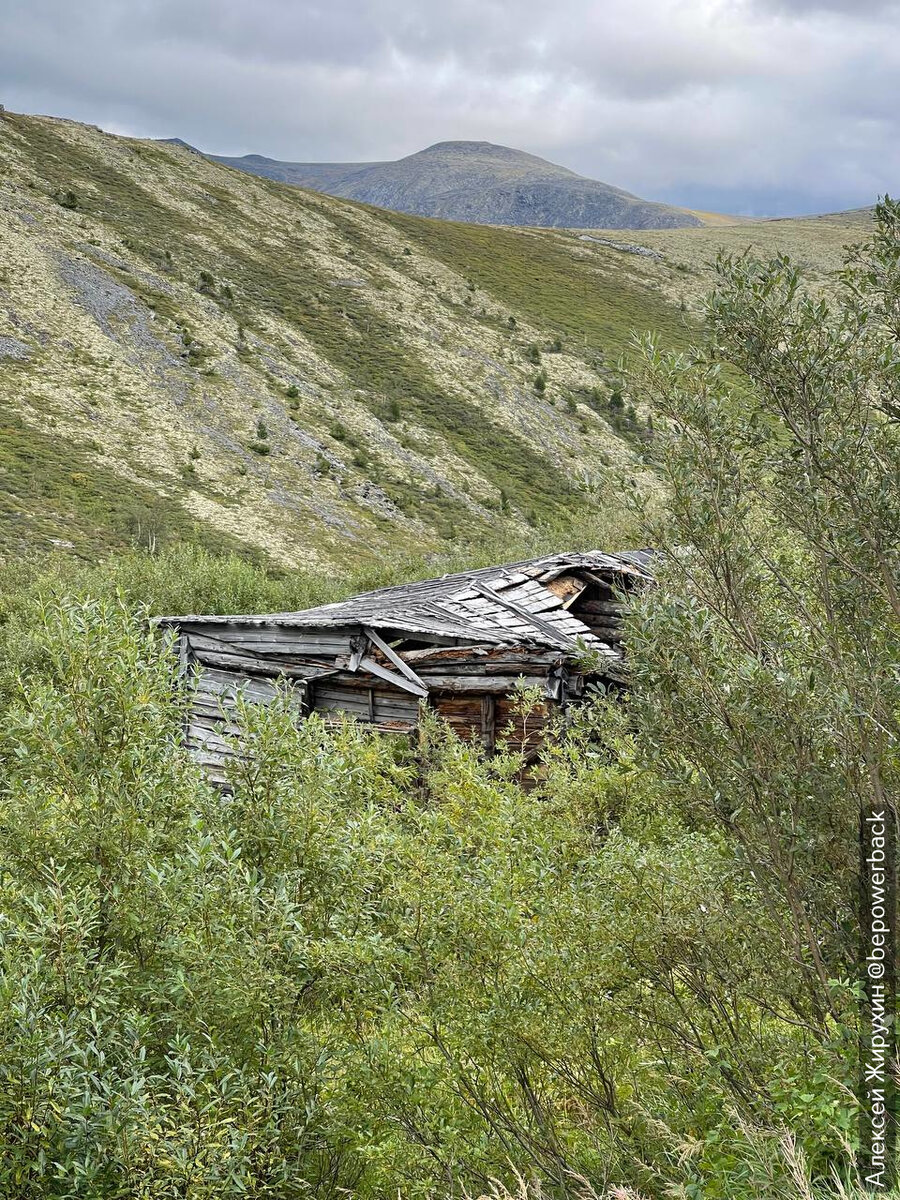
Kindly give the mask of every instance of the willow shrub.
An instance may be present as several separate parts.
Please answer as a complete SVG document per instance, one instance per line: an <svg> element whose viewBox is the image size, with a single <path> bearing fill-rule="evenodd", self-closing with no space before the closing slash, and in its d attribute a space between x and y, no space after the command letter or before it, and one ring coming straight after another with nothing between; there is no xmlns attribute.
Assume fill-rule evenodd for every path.
<svg viewBox="0 0 900 1200"><path fill-rule="evenodd" d="M524 1169L562 1196L576 1171L601 1188L624 1181L648 1190L701 1181L709 1196L763 1195L742 1151L741 1104L762 1118L760 1079L790 1091L801 1074L829 1066L820 1046L812 1058L802 1032L757 1007L780 996L768 958L777 933L727 837L674 816L654 776L640 766L634 739L619 713L601 703L563 737L547 763L545 785L523 791L514 746L488 764L435 723L415 750L347 724L329 730L315 717L296 728L287 703L244 713L252 757L235 771L231 797L207 788L178 745L183 702L171 657L128 605L108 598L53 603L34 617L4 716L2 743L3 985L0 1191L11 1196L84 1197L448 1195ZM827 1121L812 1120L800 1132L816 1147Z"/></svg>

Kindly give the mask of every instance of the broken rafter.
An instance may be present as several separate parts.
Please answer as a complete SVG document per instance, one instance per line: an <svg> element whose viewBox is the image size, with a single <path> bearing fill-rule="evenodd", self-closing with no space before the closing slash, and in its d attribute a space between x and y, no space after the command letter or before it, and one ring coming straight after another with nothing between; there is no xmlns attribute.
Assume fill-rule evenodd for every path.
<svg viewBox="0 0 900 1200"><path fill-rule="evenodd" d="M361 668L403 690L411 693L420 698L425 698L428 694L428 689L420 680L417 684L398 672L391 671L382 666L370 657L362 657L360 664Z"/></svg>
<svg viewBox="0 0 900 1200"><path fill-rule="evenodd" d="M404 676L412 683L428 691L422 680L395 650L372 628L364 627L363 631L369 639L385 656L389 661L393 663Z"/></svg>

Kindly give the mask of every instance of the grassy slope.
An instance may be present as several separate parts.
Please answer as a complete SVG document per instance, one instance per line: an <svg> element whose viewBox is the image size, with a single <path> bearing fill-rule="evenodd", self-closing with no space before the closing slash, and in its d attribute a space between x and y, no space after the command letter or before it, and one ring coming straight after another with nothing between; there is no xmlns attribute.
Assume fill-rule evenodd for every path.
<svg viewBox="0 0 900 1200"><path fill-rule="evenodd" d="M785 252L803 266L809 278L816 284L825 285L841 265L845 246L865 239L870 234L873 210L867 209L819 217L793 218L711 225L702 228L644 231L628 231L628 241L657 251L673 270L663 284L667 296L683 295L692 309L709 289L717 251L739 253L749 247L762 258Z"/></svg>
<svg viewBox="0 0 900 1200"><path fill-rule="evenodd" d="M696 248L732 231L695 229L627 235L665 251L654 261L582 241L575 234L459 225L387 213L235 172L177 147L118 138L69 122L7 114L0 121L0 522L0 555L67 542L86 558L132 540L191 539L217 548L238 545L284 564L375 557L385 548L422 549L445 540L506 530L512 539L535 523L560 526L601 507L602 484L615 470L640 471L634 447L604 419L614 363L634 329L654 328L673 345L690 331L692 298L707 282ZM563 352L542 354L547 391L537 393L530 345L547 346L559 337ZM829 224L815 244L838 244L844 230ZM9 358L12 337L27 358Z"/></svg>

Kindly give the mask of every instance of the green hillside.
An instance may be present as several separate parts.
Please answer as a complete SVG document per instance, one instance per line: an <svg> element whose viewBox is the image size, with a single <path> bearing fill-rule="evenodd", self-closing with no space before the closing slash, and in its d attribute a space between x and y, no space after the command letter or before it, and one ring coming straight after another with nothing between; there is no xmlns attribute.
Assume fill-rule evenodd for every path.
<svg viewBox="0 0 900 1200"><path fill-rule="evenodd" d="M603 514L620 475L641 476L646 415L639 397L620 396L615 366L633 331L652 329L674 346L694 332L714 245L731 235L747 240L748 227L642 232L652 257L571 231L496 228L448 223L390 213L239 173L178 146L121 138L73 122L5 113L0 125L0 554L60 548L89 558L120 545L187 540L254 553L282 565L376 557L384 548L425 550L445 542L530 536L536 528L565 529ZM845 239L841 224L818 225L810 244L826 256ZM790 240L789 222L777 224L777 239Z"/></svg>
<svg viewBox="0 0 900 1200"><path fill-rule="evenodd" d="M0 115L0 1200L857 1200L898 1193L884 1128L892 1110L891 866L900 792L900 422L900 203L814 219L629 233L495 228L401 216L241 174L182 148L117 138L70 122ZM233 689L214 668L201 699L158 614L296 611L389 583L518 558L522 544L568 547L652 545L654 585L582 604L627 656L627 690L592 687L551 721L543 687L510 686L502 656L468 647L491 750L423 703L412 736L317 710L297 720L306 687ZM230 787L213 787L186 744L185 715L222 686ZM617 359L648 328L677 353ZM603 653L584 646L563 665L591 677ZM208 640L213 661L242 670L247 658ZM630 509L622 499L631 482L658 502Z"/></svg>

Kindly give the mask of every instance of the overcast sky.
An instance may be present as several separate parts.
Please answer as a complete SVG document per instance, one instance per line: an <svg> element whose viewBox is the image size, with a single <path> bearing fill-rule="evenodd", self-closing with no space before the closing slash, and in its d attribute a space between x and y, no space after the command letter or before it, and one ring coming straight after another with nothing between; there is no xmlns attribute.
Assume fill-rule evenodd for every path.
<svg viewBox="0 0 900 1200"><path fill-rule="evenodd" d="M388 160L449 138L488 140L522 148L646 197L711 210L773 215L832 210L872 203L878 193L900 192L900 0L362 0L0 0L0 99L9 109L66 116L137 136L178 136L211 153L256 153L298 161Z"/></svg>

